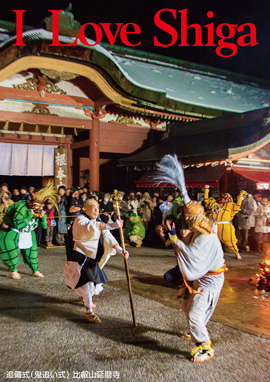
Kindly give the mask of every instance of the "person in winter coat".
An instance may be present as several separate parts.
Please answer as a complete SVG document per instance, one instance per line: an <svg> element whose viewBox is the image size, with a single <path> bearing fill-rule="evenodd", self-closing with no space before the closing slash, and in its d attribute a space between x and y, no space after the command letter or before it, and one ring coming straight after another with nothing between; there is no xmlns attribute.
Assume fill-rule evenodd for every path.
<svg viewBox="0 0 270 382"><path fill-rule="evenodd" d="M126 244L129 244L136 247L140 247L142 244L143 240L145 237L145 228L141 221L140 217L133 212L129 212L126 216L126 225L124 231L125 240L129 242Z"/></svg>
<svg viewBox="0 0 270 382"><path fill-rule="evenodd" d="M143 195L141 200L139 206L141 213L141 220L145 228L145 231L147 231L149 223L151 220L152 216L152 212L154 209L154 205L148 192L145 192Z"/></svg>
<svg viewBox="0 0 270 382"><path fill-rule="evenodd" d="M173 203L173 205L170 211L171 214L179 221L181 213L182 213L182 207L181 209L182 200L179 196L175 198L172 203Z"/></svg>
<svg viewBox="0 0 270 382"><path fill-rule="evenodd" d="M257 248L260 252L262 250L262 246L267 240L268 242L268 236L270 232L270 206L269 201L267 197L262 197L261 202L258 203L258 205L257 209L255 213L255 226L254 239L256 243L257 247L256 250Z"/></svg>
<svg viewBox="0 0 270 382"><path fill-rule="evenodd" d="M61 186L59 187L58 188L58 199L59 217L57 220L57 227L56 231L55 238L57 245L62 246L66 245L65 244L65 236L67 233L67 218L66 218L68 211L68 202L66 197L65 194L66 189L65 186Z"/></svg>
<svg viewBox="0 0 270 382"><path fill-rule="evenodd" d="M55 210L53 204L49 199L46 204L46 207L45 212L47 216L47 225L45 238L46 246L49 247L53 247L52 240L53 242L54 231L54 227L56 227L55 212Z"/></svg>
<svg viewBox="0 0 270 382"><path fill-rule="evenodd" d="M135 197L135 196L134 192L130 192L128 196L128 199L127 204L129 212L131 211L135 213L137 216L138 212L138 208L139 202Z"/></svg>
<svg viewBox="0 0 270 382"><path fill-rule="evenodd" d="M248 237L250 228L255 227L255 217L254 215L257 209L257 204L255 200L251 194L248 194L244 199L242 203L241 208L238 214L237 213L237 218L238 230L240 231L241 237L239 241L239 245L243 251L244 250L249 251L250 247L248 241Z"/></svg>
<svg viewBox="0 0 270 382"><path fill-rule="evenodd" d="M170 194L168 194L165 201L159 205L159 208L162 213L162 223L165 220L166 216L170 215L172 214L173 202L173 196Z"/></svg>
<svg viewBox="0 0 270 382"><path fill-rule="evenodd" d="M109 220L111 215L113 214L114 210L113 204L110 200L110 195L111 194L108 193L104 194L103 200L100 204L100 211L101 219L104 223L108 223Z"/></svg>
<svg viewBox="0 0 270 382"><path fill-rule="evenodd" d="M20 200L24 200L28 202L31 200L31 196L26 186L21 186L19 190L20 192Z"/></svg>

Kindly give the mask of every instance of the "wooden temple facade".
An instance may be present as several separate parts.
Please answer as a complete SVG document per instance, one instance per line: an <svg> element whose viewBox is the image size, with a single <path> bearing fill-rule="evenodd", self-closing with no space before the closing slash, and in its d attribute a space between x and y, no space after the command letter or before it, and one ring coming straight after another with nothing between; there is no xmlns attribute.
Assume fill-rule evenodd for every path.
<svg viewBox="0 0 270 382"><path fill-rule="evenodd" d="M137 187L172 187L172 185L165 184L157 185L153 177L156 164L165 154L176 154L184 166L186 185L194 190L190 192L198 191L207 184L211 186L214 193L227 192L236 195L242 188L252 193L258 190L270 190L270 107L265 108L240 114L232 114L209 120L203 120L191 123L188 127L174 123L169 126L167 136L161 141L149 148L139 153L119 160L120 164L130 170L130 176L135 177ZM137 172L133 170L142 170Z"/></svg>
<svg viewBox="0 0 270 382"><path fill-rule="evenodd" d="M54 176L61 184L81 186L88 180L90 192L101 188L109 191L116 186L126 189L126 167L118 168L118 160L139 150L146 149L157 143L166 131L167 125L173 122L181 122L181 127L202 119L211 119L231 113L240 113L264 107L269 99L270 93L268 85L259 81L255 83L245 77L215 70L210 73L208 68L201 67L175 60L118 47L102 46L51 46L50 17L43 28L24 27L23 39L26 46L15 46L15 26L11 23L0 21L1 34L0 49L0 142L1 160L6 160L0 175L5 176L13 175L38 176L44 179ZM63 44L71 43L76 35L73 15L68 12L62 12L59 16L60 34L59 41ZM66 166L65 174L60 162Z"/></svg>

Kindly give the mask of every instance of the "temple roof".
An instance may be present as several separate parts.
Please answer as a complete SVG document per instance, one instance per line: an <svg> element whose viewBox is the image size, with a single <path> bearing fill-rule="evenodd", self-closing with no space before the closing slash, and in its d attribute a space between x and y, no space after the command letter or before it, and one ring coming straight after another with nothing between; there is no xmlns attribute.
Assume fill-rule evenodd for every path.
<svg viewBox="0 0 270 382"><path fill-rule="evenodd" d="M215 117L229 112L240 113L269 106L270 96L270 83L260 80L182 61L145 53L138 50L115 47L111 47L107 44L99 44L95 46L85 46L78 40L78 48L68 47L69 57L73 62L77 60L88 66L92 66L104 74L117 90L134 101L134 107L143 108L153 107L161 112L166 111L201 117ZM31 51L28 46L19 48L19 54L14 54L15 58L32 55L47 56L67 59L67 48L59 47L47 48L52 40L52 32L42 29L34 29L23 32L23 43L31 45ZM0 45L0 57L5 54L7 49L17 49L11 46L16 38L5 32L3 27L2 41ZM74 41L74 37L61 35L58 40L62 43L70 43ZM33 43L44 41L48 44L45 50L35 49ZM83 56L83 51L91 51L91 54ZM87 38L88 44L94 44L93 40ZM77 58L73 55L76 48ZM80 47L81 54L77 54Z"/></svg>
<svg viewBox="0 0 270 382"><path fill-rule="evenodd" d="M160 142L149 148L134 155L120 159L119 162L120 166L127 166L154 165L158 161L166 154L176 154L181 161L185 164L210 162L233 159L241 156L250 151L258 149L268 142L270 138L269 108L265 108L241 114L232 114L212 119L198 121L185 124L184 123L172 124L168 126L169 131Z"/></svg>

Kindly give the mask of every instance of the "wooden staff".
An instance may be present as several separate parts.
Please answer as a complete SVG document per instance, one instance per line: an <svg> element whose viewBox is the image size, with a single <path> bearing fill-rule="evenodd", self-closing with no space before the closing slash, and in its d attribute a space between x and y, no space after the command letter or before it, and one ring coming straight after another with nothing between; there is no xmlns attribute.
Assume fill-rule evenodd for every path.
<svg viewBox="0 0 270 382"><path fill-rule="evenodd" d="M137 327L135 314L133 298L131 283L130 278L128 263L128 261L124 256L124 261L126 274L128 286L129 295L131 308L133 320L133 323L134 327ZM122 195L117 192L119 191L115 190L114 191L113 196L114 206L118 218L120 219L120 214L119 203L122 199ZM121 244L124 254L125 252L125 245L123 231L122 227L120 227L119 230L120 234Z"/></svg>

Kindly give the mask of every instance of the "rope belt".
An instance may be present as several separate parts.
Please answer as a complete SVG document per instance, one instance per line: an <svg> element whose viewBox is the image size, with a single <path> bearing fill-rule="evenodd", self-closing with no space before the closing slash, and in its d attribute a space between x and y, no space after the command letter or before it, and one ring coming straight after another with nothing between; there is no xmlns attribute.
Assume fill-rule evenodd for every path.
<svg viewBox="0 0 270 382"><path fill-rule="evenodd" d="M230 222L225 221L221 221L219 222L215 222L215 224L230 224Z"/></svg>
<svg viewBox="0 0 270 382"><path fill-rule="evenodd" d="M225 263L223 266L217 269L212 271L209 271L205 274L208 275L218 275L226 271L228 271L228 269Z"/></svg>

